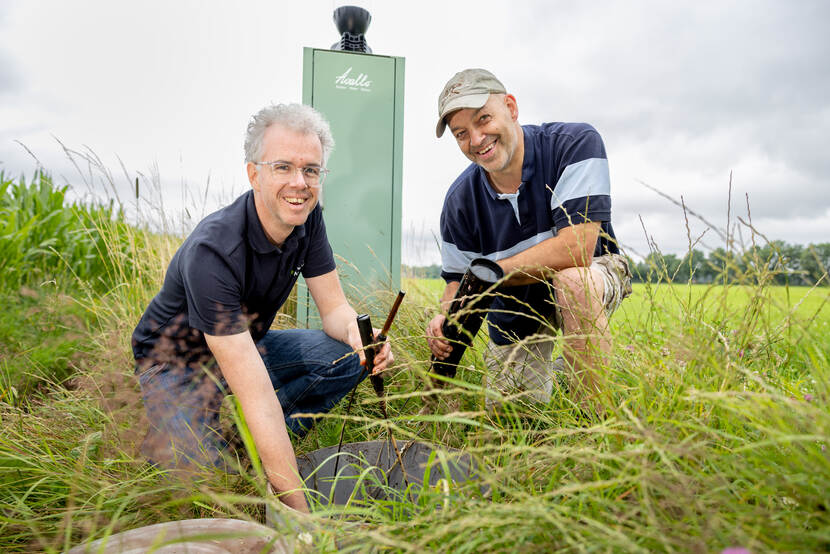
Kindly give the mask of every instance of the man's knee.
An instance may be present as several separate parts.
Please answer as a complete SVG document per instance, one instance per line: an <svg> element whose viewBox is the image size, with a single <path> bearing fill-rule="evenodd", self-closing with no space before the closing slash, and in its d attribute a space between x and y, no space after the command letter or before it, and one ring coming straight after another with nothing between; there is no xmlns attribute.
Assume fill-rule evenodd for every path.
<svg viewBox="0 0 830 554"><path fill-rule="evenodd" d="M604 294L604 283L601 275L598 270L590 267L570 267L557 272L553 280L557 291L557 299L563 306L569 306L577 303L581 305L589 301L594 304L602 305Z"/></svg>

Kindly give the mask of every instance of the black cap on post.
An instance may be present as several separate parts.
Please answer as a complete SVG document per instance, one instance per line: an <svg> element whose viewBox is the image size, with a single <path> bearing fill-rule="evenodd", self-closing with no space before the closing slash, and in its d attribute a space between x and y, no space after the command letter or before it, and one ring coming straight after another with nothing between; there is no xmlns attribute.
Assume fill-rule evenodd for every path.
<svg viewBox="0 0 830 554"><path fill-rule="evenodd" d="M364 8L352 5L344 5L334 9L333 15L333 19L338 30L341 35L341 39L330 47L333 50L337 50L368 53L372 53L371 49L368 45L365 38L365 34L371 21L371 16L368 10Z"/></svg>

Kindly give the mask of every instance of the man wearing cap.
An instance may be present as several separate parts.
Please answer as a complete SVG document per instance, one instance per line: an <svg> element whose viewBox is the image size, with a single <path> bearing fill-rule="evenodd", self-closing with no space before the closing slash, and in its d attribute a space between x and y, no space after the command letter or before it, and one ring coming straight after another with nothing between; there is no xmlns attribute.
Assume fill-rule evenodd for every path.
<svg viewBox="0 0 830 554"><path fill-rule="evenodd" d="M569 370L567 384L575 401L583 408L601 411L600 402L602 370L611 347L607 318L630 292L630 271L619 250L612 226L609 170L604 144L596 129L585 123L518 124L518 101L491 72L481 69L467 69L452 76L439 96L436 134L439 138L448 127L463 154L473 162L449 187L441 214L442 276L447 284L440 302L446 310L470 261L481 256L496 261L507 275L488 312L489 344L485 357L488 369L488 386L503 394L545 403L549 400L557 372ZM426 331L431 352L441 360L453 349L443 337L442 326L447 317L442 313L431 319ZM563 355L552 362L553 331L563 331ZM488 395L487 409L497 406Z"/></svg>

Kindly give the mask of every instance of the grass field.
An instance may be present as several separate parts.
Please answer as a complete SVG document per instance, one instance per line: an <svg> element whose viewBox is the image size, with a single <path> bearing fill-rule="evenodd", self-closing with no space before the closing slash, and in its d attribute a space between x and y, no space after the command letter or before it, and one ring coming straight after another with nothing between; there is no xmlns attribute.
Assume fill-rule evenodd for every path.
<svg viewBox="0 0 830 554"><path fill-rule="evenodd" d="M763 293L763 303L770 311L768 315L773 318L809 320L815 316L827 320L826 305L829 301L827 288L818 287L794 286L788 287L778 286L766 287L761 291L754 287L744 286L721 287L698 284L661 284L657 285L633 283L633 296L621 306L620 313L616 314L613 320L615 327L641 323L643 318L649 314L656 303L672 310L664 315L668 317L680 318L685 315L690 307L699 304L708 316L712 316L712 312L721 309L724 301L728 308L739 311L746 310L757 298L759 292ZM439 298L446 284L440 279L410 279L404 281L404 285L416 288L425 296Z"/></svg>
<svg viewBox="0 0 830 554"><path fill-rule="evenodd" d="M429 362L423 330L443 286L440 281L404 281L408 295L391 334L398 366L387 381L391 430L399 441L412 438L466 450L482 465L490 497L465 486L423 491L418 503L404 497L330 512L319 510L302 524L314 536L314 549L331 552L344 537L355 551L553 551L715 551L738 546L754 552L830 550L830 410L830 300L827 287L766 287L764 275L746 274L739 285L726 287L659 283L639 285L611 321L616 346L605 380L605 419L588 418L559 390L546 407L511 403L506 417L492 418L483 411L482 363L474 351L466 355L457 379L444 389L448 401L433 415L419 415ZM131 362L128 338L146 303L157 292L164 270L180 239L121 224L117 212L98 220L61 213L62 221L90 235L89 250L76 252L41 245L18 218L4 236L27 255L5 268L0 285L4 308L0 326L0 551L61 551L82 541L153 523L196 517L233 517L262 521L268 499L251 450L239 447L240 474L205 472L181 480L149 466L136 453L146 425ZM345 432L347 441L384 438L388 430L370 386L362 386ZM346 406L340 405L295 446L299 453L336 444ZM381 312L391 303L393 291L381 291L359 306ZM97 266L88 262L97 248L116 253ZM86 259L86 275L72 270ZM33 208L31 221L44 217Z"/></svg>

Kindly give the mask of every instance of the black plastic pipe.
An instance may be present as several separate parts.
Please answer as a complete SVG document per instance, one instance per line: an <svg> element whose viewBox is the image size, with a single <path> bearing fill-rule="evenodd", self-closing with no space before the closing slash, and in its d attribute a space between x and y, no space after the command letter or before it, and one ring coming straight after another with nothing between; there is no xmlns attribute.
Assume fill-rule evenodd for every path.
<svg viewBox="0 0 830 554"><path fill-rule="evenodd" d="M438 360L433 354L431 358L432 372L443 376L454 377L459 363L464 353L480 329L483 319L493 300L493 294L482 294L505 275L499 264L485 258L477 258L472 261L464 274L447 313L447 318L442 327L443 333L453 346L451 353L443 360Z"/></svg>

